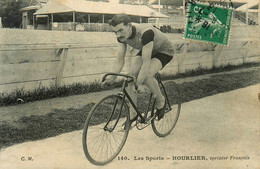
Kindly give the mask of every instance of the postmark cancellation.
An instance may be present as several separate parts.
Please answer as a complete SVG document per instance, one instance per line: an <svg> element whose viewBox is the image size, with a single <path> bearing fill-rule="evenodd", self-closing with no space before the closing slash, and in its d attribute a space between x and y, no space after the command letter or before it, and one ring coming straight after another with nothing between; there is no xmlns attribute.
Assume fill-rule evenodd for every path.
<svg viewBox="0 0 260 169"><path fill-rule="evenodd" d="M231 24L233 9L228 7L225 7L218 5L193 1L189 1L189 2L186 9L187 9L186 13L187 15L186 24L184 34L184 38L187 39L199 41L221 45L226 46L228 45L230 34Z"/></svg>

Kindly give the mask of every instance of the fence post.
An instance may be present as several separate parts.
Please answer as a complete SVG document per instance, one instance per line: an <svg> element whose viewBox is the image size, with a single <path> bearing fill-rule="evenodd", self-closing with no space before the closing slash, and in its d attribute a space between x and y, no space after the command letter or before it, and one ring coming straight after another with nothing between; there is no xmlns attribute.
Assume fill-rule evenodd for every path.
<svg viewBox="0 0 260 169"><path fill-rule="evenodd" d="M51 30L53 30L53 26L54 20L53 22L54 17L52 13L51 16L51 21L52 19L51 24Z"/></svg>
<svg viewBox="0 0 260 169"><path fill-rule="evenodd" d="M217 67L217 65L218 59L223 48L223 46L218 45L214 48L213 59L213 68Z"/></svg>
<svg viewBox="0 0 260 169"><path fill-rule="evenodd" d="M245 52L243 56L243 64L247 62L247 58L248 54L250 45L251 47L252 42L247 42L249 41L245 42L243 45L244 50L245 48Z"/></svg>
<svg viewBox="0 0 260 169"><path fill-rule="evenodd" d="M184 60L186 53L187 55L188 47L189 44L188 43L184 43L180 48L183 48L182 54L180 56L178 60L178 73L181 73L181 66L182 66L185 59Z"/></svg>
<svg viewBox="0 0 260 169"><path fill-rule="evenodd" d="M248 22L249 21L248 18L248 1L246 4L246 25L248 26L249 25Z"/></svg>
<svg viewBox="0 0 260 169"><path fill-rule="evenodd" d="M258 18L258 28L260 28L260 0L259 0L258 7L258 16L257 14Z"/></svg>
<svg viewBox="0 0 260 169"><path fill-rule="evenodd" d="M60 86L61 85L61 81L63 76L63 73L67 57L68 53L68 48L64 48L63 51L64 49L63 57L62 55L61 60L59 66L57 75L56 80L56 86ZM61 55L62 54L62 50L60 51L59 49L59 53L58 51L57 55Z"/></svg>

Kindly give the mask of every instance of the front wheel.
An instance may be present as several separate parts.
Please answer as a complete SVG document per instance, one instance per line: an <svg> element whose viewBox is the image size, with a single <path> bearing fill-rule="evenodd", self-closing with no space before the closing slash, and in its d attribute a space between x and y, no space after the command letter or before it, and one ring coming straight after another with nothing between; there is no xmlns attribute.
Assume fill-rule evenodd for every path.
<svg viewBox="0 0 260 169"><path fill-rule="evenodd" d="M111 95L104 98L97 103L95 105L91 110L87 118L84 126L82 142L83 144L83 148L85 155L89 161L93 164L98 165L104 165L112 161L119 153L123 147L126 141L130 127L130 123L129 110L123 98L117 95ZM123 129L121 128L125 122L125 128Z"/></svg>
<svg viewBox="0 0 260 169"><path fill-rule="evenodd" d="M161 91L164 96L165 96L166 102L166 108L165 113L163 118L158 121L156 118L152 120L152 126L153 130L157 136L162 137L168 136L175 126L178 120L180 112L181 106L181 100L180 91L178 85L171 81L167 82L161 86Z"/></svg>

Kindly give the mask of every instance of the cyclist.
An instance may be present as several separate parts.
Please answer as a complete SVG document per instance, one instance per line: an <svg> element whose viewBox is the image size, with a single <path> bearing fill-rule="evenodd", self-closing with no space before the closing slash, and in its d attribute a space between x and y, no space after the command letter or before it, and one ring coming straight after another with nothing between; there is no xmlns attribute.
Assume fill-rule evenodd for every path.
<svg viewBox="0 0 260 169"><path fill-rule="evenodd" d="M118 43L118 55L115 63L113 67L113 73L120 73L124 65L127 46L128 45L136 49L140 50L132 62L130 69L129 74L136 77L136 82L130 83L127 89L128 93L135 103L137 102L137 97L133 87L137 87L143 83L149 88L153 95L156 100L156 114L159 120L163 117L164 113L165 105L165 99L161 92L157 81L153 76L160 71L164 66L172 60L174 53L174 49L171 43L164 33L152 26L143 24L131 23L129 16L123 14L119 14L114 16L110 21L109 19L109 24L116 35ZM132 107L130 109L130 115L131 123L135 121L137 117L136 113ZM108 83L109 84L114 82L117 76L111 76L106 79L105 84Z"/></svg>

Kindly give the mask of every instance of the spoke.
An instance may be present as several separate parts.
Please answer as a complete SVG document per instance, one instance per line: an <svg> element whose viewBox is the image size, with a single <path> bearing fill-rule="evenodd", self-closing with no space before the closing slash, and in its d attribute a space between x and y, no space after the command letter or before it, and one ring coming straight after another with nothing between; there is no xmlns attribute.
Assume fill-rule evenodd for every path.
<svg viewBox="0 0 260 169"><path fill-rule="evenodd" d="M99 135L100 136L105 132L103 132L98 135L94 137L94 139L89 142L88 141L90 139L87 139L87 142L89 144L93 142L94 141L98 140L99 139ZM89 138L91 136L86 137Z"/></svg>
<svg viewBox="0 0 260 169"><path fill-rule="evenodd" d="M158 121L156 121L156 124L155 124L158 131L160 130L160 125Z"/></svg>
<svg viewBox="0 0 260 169"><path fill-rule="evenodd" d="M114 155L114 151L115 152L111 143L110 141L109 144L111 148L111 151ZM113 136L113 135L112 134L112 136Z"/></svg>
<svg viewBox="0 0 260 169"><path fill-rule="evenodd" d="M178 110L175 110L172 116L171 117L172 123L176 124L174 123L176 123L178 112L177 114Z"/></svg>
<svg viewBox="0 0 260 169"><path fill-rule="evenodd" d="M173 123L175 123L171 120L171 116L167 116L167 119L169 128L171 128ZM169 118L168 119L168 117L169 117Z"/></svg>
<svg viewBox="0 0 260 169"><path fill-rule="evenodd" d="M119 133L114 133L113 135L114 137L120 139L118 140L122 140L124 138L125 132L124 134L124 135L123 135Z"/></svg>
<svg viewBox="0 0 260 169"><path fill-rule="evenodd" d="M122 132L120 131L122 130L117 130L117 132L115 131L112 133L120 136L122 136L126 133Z"/></svg>
<svg viewBox="0 0 260 169"><path fill-rule="evenodd" d="M87 135L89 138L93 138L91 137L95 138L101 135L102 133L103 132L104 132L104 130L102 131L97 131L89 133L88 131Z"/></svg>
<svg viewBox="0 0 260 169"><path fill-rule="evenodd" d="M101 153L100 160L101 161L103 149L103 146L101 149L100 155ZM107 138L107 133L105 133L105 134ZM100 145L100 147L101 147L101 146Z"/></svg>
<svg viewBox="0 0 260 169"><path fill-rule="evenodd" d="M107 147L108 143L109 141L110 143L110 137L109 133L106 133L106 137L107 135L105 142L104 141L104 146L102 147ZM108 158L106 157L104 156L104 158ZM102 153L101 156L103 155Z"/></svg>
<svg viewBox="0 0 260 169"><path fill-rule="evenodd" d="M97 147L98 140L100 140L97 136L97 139L96 138L97 142L94 143L94 144L89 152L89 153L93 152L92 150L94 150L94 148L96 148ZM104 135L104 133L102 134L102 139ZM101 136L100 136L101 137ZM94 152L95 152L95 151Z"/></svg>
<svg viewBox="0 0 260 169"><path fill-rule="evenodd" d="M104 134L101 141L100 142L99 146L96 146L99 148L96 150L96 154L95 159L97 157L98 160L99 156L99 151L101 147L101 143L102 144L106 134L105 132Z"/></svg>
<svg viewBox="0 0 260 169"><path fill-rule="evenodd" d="M170 116L170 119L173 121L175 121L177 116L177 110L172 111L174 112L172 116Z"/></svg>
<svg viewBox="0 0 260 169"><path fill-rule="evenodd" d="M109 141L110 140L111 140L111 141L107 142L109 143L107 143L107 160L110 156L111 153L113 156L113 150L112 146L111 146L110 146L111 147L110 151L109 151L108 147L109 149L109 145L111 145L111 143L112 141L111 135L110 133L109 136ZM112 149L112 150L111 151L111 149Z"/></svg>
<svg viewBox="0 0 260 169"><path fill-rule="evenodd" d="M165 122L167 130L168 130L168 127L170 127L170 122L167 116L165 118Z"/></svg>
<svg viewBox="0 0 260 169"><path fill-rule="evenodd" d="M169 114L169 118L172 122L173 118L172 120L173 117L171 113L172 112L168 112L171 114ZM176 111L172 110L170 111L174 112ZM173 112L173 114L174 114L174 113Z"/></svg>
<svg viewBox="0 0 260 169"><path fill-rule="evenodd" d="M120 145L120 144L114 135L115 134L112 135L116 144L116 145Z"/></svg>
<svg viewBox="0 0 260 169"><path fill-rule="evenodd" d="M163 124L161 120L160 122L161 126L160 124L161 128L160 128L162 132L163 130Z"/></svg>
<svg viewBox="0 0 260 169"><path fill-rule="evenodd" d="M108 138L108 134L107 131L104 138L106 139L101 142L103 143L102 147L100 146L101 149L100 154L100 161L101 159L103 154L102 153L104 148L107 143Z"/></svg>
<svg viewBox="0 0 260 169"><path fill-rule="evenodd" d="M160 131L164 132L165 126L164 118L163 120L162 118L161 124L162 128L161 126L162 130Z"/></svg>
<svg viewBox="0 0 260 169"><path fill-rule="evenodd" d="M108 142L111 151L110 151L113 156L119 148L120 144L120 141L117 140L122 140L122 137L125 136L121 134L123 133L116 132L114 129L114 132L110 133L111 142L110 140L109 143ZM115 146L116 150L114 148ZM118 138L119 137L121 138Z"/></svg>
<svg viewBox="0 0 260 169"><path fill-rule="evenodd" d="M172 122L167 118L166 119L166 123L167 129L168 131L171 127L171 124L174 122L170 123Z"/></svg>
<svg viewBox="0 0 260 169"><path fill-rule="evenodd" d="M102 143L104 139L104 137L106 133L104 133L101 141L100 140L100 144L96 144L99 145L98 148L97 152L96 150L97 153L95 157L96 159L96 157L101 146L100 146Z"/></svg>
<svg viewBox="0 0 260 169"><path fill-rule="evenodd" d="M109 144L111 148L109 149L110 151L109 152L109 156L107 157L110 157L110 155L113 155L115 151L114 150L112 145L111 144L113 140L112 136L111 138L111 133L109 136L111 140L111 141L107 143L107 147L109 147Z"/></svg>
<svg viewBox="0 0 260 169"><path fill-rule="evenodd" d="M90 128L88 129L88 133L92 133L96 131L101 129L102 130L104 129L102 127L98 128L93 129L95 128L93 127L92 126L90 130Z"/></svg>
<svg viewBox="0 0 260 169"><path fill-rule="evenodd" d="M107 151L106 159L107 158L108 160L109 156L110 158L112 154L113 156L112 152L113 154L113 148L110 148L109 145L110 140L111 142L112 140L111 135L109 135L109 141L106 145Z"/></svg>
<svg viewBox="0 0 260 169"><path fill-rule="evenodd" d="M166 129L165 133L168 132L170 126L168 118L166 116L165 121L165 125Z"/></svg>
<svg viewBox="0 0 260 169"><path fill-rule="evenodd" d="M165 130L165 119L163 119L162 124L162 132L166 131Z"/></svg>
<svg viewBox="0 0 260 169"><path fill-rule="evenodd" d="M113 133L112 136L115 143L115 145L119 144L119 143L115 136L114 135Z"/></svg>

